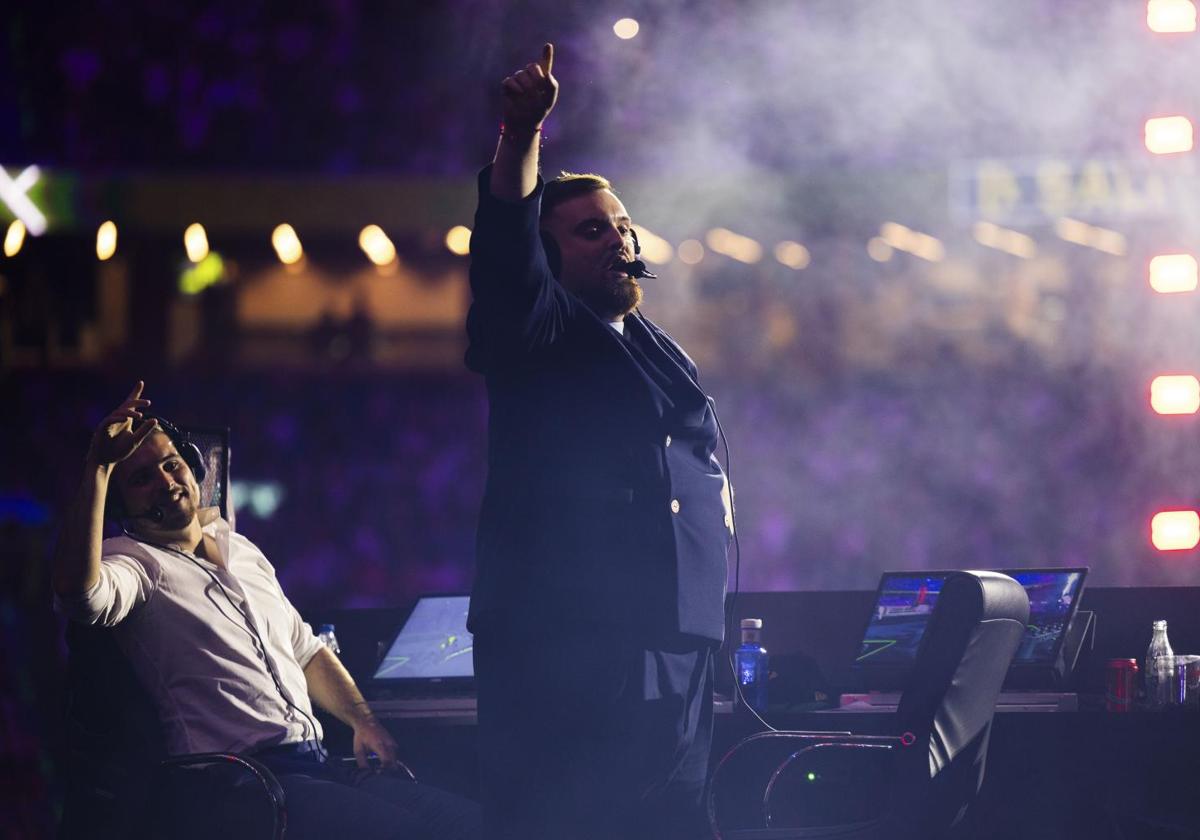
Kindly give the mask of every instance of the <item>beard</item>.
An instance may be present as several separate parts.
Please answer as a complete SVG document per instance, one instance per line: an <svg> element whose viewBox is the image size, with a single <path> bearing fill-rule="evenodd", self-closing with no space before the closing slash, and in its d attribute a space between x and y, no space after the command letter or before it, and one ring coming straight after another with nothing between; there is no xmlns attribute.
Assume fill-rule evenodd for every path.
<svg viewBox="0 0 1200 840"><path fill-rule="evenodd" d="M600 318L607 321L612 321L622 318L641 304L643 291L639 283L631 277L626 276L615 278L608 276L607 271L603 282L577 291L577 295Z"/></svg>
<svg viewBox="0 0 1200 840"><path fill-rule="evenodd" d="M170 501L169 496L157 505L158 510L162 511L163 515L161 522L157 523L160 528L175 530L187 527L197 513L197 506L190 492L186 492L177 502Z"/></svg>

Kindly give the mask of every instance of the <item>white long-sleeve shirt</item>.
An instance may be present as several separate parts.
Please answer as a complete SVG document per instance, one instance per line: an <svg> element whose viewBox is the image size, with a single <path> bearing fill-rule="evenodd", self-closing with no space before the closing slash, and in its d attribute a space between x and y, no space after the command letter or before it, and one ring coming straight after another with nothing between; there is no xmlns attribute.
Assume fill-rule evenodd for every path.
<svg viewBox="0 0 1200 840"><path fill-rule="evenodd" d="M75 600L58 599L59 609L76 621L113 627L116 639L158 709L170 755L215 751L242 751L323 737L320 725L313 714L303 670L322 645L283 593L271 565L258 548L209 509L201 512L204 532L215 539L226 568L190 554L181 554L124 536L103 541L99 582ZM280 685L268 670L268 660Z"/></svg>

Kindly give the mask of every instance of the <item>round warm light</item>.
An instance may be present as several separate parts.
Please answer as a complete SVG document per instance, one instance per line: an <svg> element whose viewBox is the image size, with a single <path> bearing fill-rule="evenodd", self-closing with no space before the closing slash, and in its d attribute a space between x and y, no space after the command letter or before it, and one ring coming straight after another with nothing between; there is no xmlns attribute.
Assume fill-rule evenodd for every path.
<svg viewBox="0 0 1200 840"><path fill-rule="evenodd" d="M4 239L4 253L6 257L12 257L18 254L24 242L26 234L26 226L19 218L10 223L7 229Z"/></svg>
<svg viewBox="0 0 1200 840"><path fill-rule="evenodd" d="M619 38L625 40L629 40L637 36L640 29L639 23L634 18L622 18L615 23L613 27L614 34Z"/></svg>
<svg viewBox="0 0 1200 840"><path fill-rule="evenodd" d="M202 262L209 253L209 244L204 227L199 223L193 223L186 228L184 235L184 245L189 260L196 265Z"/></svg>
<svg viewBox="0 0 1200 840"><path fill-rule="evenodd" d="M697 240L691 238L680 243L677 248L676 253L679 259L684 263L690 265L695 265L701 262L704 257L704 246Z"/></svg>
<svg viewBox="0 0 1200 840"><path fill-rule="evenodd" d="M296 232L290 224L283 223L277 226L272 233L271 241L279 259L284 265L293 265L299 262L303 256L303 248Z"/></svg>
<svg viewBox="0 0 1200 840"><path fill-rule="evenodd" d="M470 249L471 229L461 225L456 225L449 230L445 237L446 248L456 255L461 256L468 255Z"/></svg>
<svg viewBox="0 0 1200 840"><path fill-rule="evenodd" d="M111 258L115 253L117 245L117 227L113 221L109 220L100 225L97 232L96 243L97 258L101 261L105 261Z"/></svg>
<svg viewBox="0 0 1200 840"><path fill-rule="evenodd" d="M363 228L359 236L359 244L363 251L374 264L381 267L391 264L396 258L396 250L394 244L382 229L377 225L372 224Z"/></svg>
<svg viewBox="0 0 1200 840"><path fill-rule="evenodd" d="M886 262L890 260L893 254L893 247L886 240L881 237L872 237L867 244L867 252L870 258L878 262Z"/></svg>
<svg viewBox="0 0 1200 840"><path fill-rule="evenodd" d="M779 263L795 270L802 270L810 264L811 258L809 250L802 244L792 241L782 241L776 245L774 253L776 258Z"/></svg>

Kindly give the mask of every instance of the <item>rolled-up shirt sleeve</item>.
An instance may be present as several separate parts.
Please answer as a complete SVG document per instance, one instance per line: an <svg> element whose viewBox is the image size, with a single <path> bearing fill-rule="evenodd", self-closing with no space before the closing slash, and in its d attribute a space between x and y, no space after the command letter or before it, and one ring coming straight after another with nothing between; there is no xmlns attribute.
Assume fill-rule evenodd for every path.
<svg viewBox="0 0 1200 840"><path fill-rule="evenodd" d="M291 621L291 642L294 655L301 668L304 669L323 645L313 632L310 624L304 621L297 610L286 598L280 589L280 596L286 606Z"/></svg>
<svg viewBox="0 0 1200 840"><path fill-rule="evenodd" d="M55 596L57 609L69 619L85 624L112 627L117 625L152 597L159 575L157 564L151 559L121 554L105 555L101 561L99 580L91 589L72 597Z"/></svg>

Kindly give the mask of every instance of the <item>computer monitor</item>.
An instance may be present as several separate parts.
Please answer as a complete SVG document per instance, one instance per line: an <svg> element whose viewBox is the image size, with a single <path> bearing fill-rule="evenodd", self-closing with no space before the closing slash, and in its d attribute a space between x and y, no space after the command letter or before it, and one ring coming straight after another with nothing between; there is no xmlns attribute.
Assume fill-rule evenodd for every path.
<svg viewBox="0 0 1200 840"><path fill-rule="evenodd" d="M929 619L936 604L938 595L949 571L891 572L882 573L871 615L863 635L860 651L855 662L868 667L906 668L914 662Z"/></svg>
<svg viewBox="0 0 1200 840"><path fill-rule="evenodd" d="M373 682L391 685L469 681L473 678L473 639L466 626L469 599L468 595L429 595L419 599L387 649L373 676Z"/></svg>
<svg viewBox="0 0 1200 840"><path fill-rule="evenodd" d="M1077 612L1087 571L1086 567L1057 569L1040 568L1004 570L1002 572L1022 584L1029 599L1030 615L1026 631L1013 660L1014 666L1041 665L1052 666L1057 662L1072 620Z"/></svg>
<svg viewBox="0 0 1200 840"><path fill-rule="evenodd" d="M949 570L889 571L882 573L873 608L865 629L855 667L864 674L870 689L890 689L899 687L915 661L920 643ZM1039 568L998 570L1020 582L1030 600L1030 620L1014 659L1010 676L1019 671L1023 682L1038 682L1037 674L1045 669L1048 683L1063 677L1062 649L1081 597L1087 568Z"/></svg>

